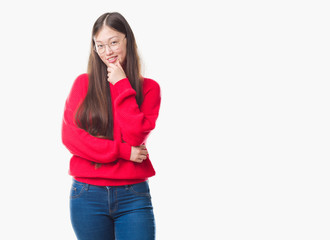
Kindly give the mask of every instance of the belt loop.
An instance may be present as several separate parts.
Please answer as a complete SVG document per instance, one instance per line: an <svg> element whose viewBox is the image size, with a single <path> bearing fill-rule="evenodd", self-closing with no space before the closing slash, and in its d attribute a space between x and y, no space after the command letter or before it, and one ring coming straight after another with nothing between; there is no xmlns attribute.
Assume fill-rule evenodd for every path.
<svg viewBox="0 0 330 240"><path fill-rule="evenodd" d="M85 190L88 191L89 189L89 187L90 185L86 183L85 186Z"/></svg>

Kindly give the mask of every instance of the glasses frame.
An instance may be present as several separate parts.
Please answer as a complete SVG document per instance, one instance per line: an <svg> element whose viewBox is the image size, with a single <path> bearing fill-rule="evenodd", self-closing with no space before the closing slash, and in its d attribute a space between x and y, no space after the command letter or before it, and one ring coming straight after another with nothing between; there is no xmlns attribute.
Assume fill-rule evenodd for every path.
<svg viewBox="0 0 330 240"><path fill-rule="evenodd" d="M100 55L105 53L106 51L106 47L107 47L113 52L117 50L120 46L121 42L126 38L126 36L117 42L119 43L115 46L110 46L110 41L111 43L112 39L109 39L108 43L104 44L104 43L101 44L105 45L104 51L101 53L100 54L97 48L97 45L94 41L94 45L93 49L96 53ZM116 49L113 49L113 47L116 47Z"/></svg>

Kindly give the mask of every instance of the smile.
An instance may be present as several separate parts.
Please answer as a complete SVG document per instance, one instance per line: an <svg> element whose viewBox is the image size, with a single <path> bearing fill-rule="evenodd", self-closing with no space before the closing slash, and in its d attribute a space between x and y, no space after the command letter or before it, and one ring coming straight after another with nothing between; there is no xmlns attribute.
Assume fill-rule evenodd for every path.
<svg viewBox="0 0 330 240"><path fill-rule="evenodd" d="M117 56L115 57L107 58L108 62L112 63L116 61L118 57Z"/></svg>

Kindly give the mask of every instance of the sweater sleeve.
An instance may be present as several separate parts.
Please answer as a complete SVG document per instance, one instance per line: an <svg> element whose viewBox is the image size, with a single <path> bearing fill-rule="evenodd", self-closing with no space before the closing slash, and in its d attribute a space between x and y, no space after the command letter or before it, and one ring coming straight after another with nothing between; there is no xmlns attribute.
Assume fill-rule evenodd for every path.
<svg viewBox="0 0 330 240"><path fill-rule="evenodd" d="M130 83L128 79L124 78L116 83L114 87L117 92L117 96L114 103L116 108L117 114L118 123L120 126L123 137L123 140L130 144L132 146L138 146L144 143L146 139L150 133L155 127L157 118L158 118L161 101L161 92L159 84L155 81L150 79L145 79L149 82L143 86L147 89L144 89L144 99L140 109L136 101L136 91L132 88Z"/></svg>
<svg viewBox="0 0 330 240"><path fill-rule="evenodd" d="M87 74L78 76L74 83L65 104L62 125L62 142L72 154L98 163L106 163L115 161L118 158L122 158L128 160L130 159L131 150L131 146L127 143L120 142L115 140L102 139L91 135L86 131L77 126L74 120L77 108L84 98L87 92L88 84L88 79Z"/></svg>

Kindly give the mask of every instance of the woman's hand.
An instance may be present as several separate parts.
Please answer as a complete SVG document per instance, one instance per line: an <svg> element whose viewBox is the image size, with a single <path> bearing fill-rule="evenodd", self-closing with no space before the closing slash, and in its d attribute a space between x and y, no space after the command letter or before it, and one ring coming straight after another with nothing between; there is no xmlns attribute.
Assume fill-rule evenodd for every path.
<svg viewBox="0 0 330 240"><path fill-rule="evenodd" d="M127 77L126 76L126 75L118 59L115 63L116 64L110 63L108 65L108 69L107 67L108 75L108 81L114 85L116 83L120 80Z"/></svg>
<svg viewBox="0 0 330 240"><path fill-rule="evenodd" d="M131 153L130 160L134 162L141 163L147 158L148 152L145 145L142 145L138 146L132 146L131 149Z"/></svg>

